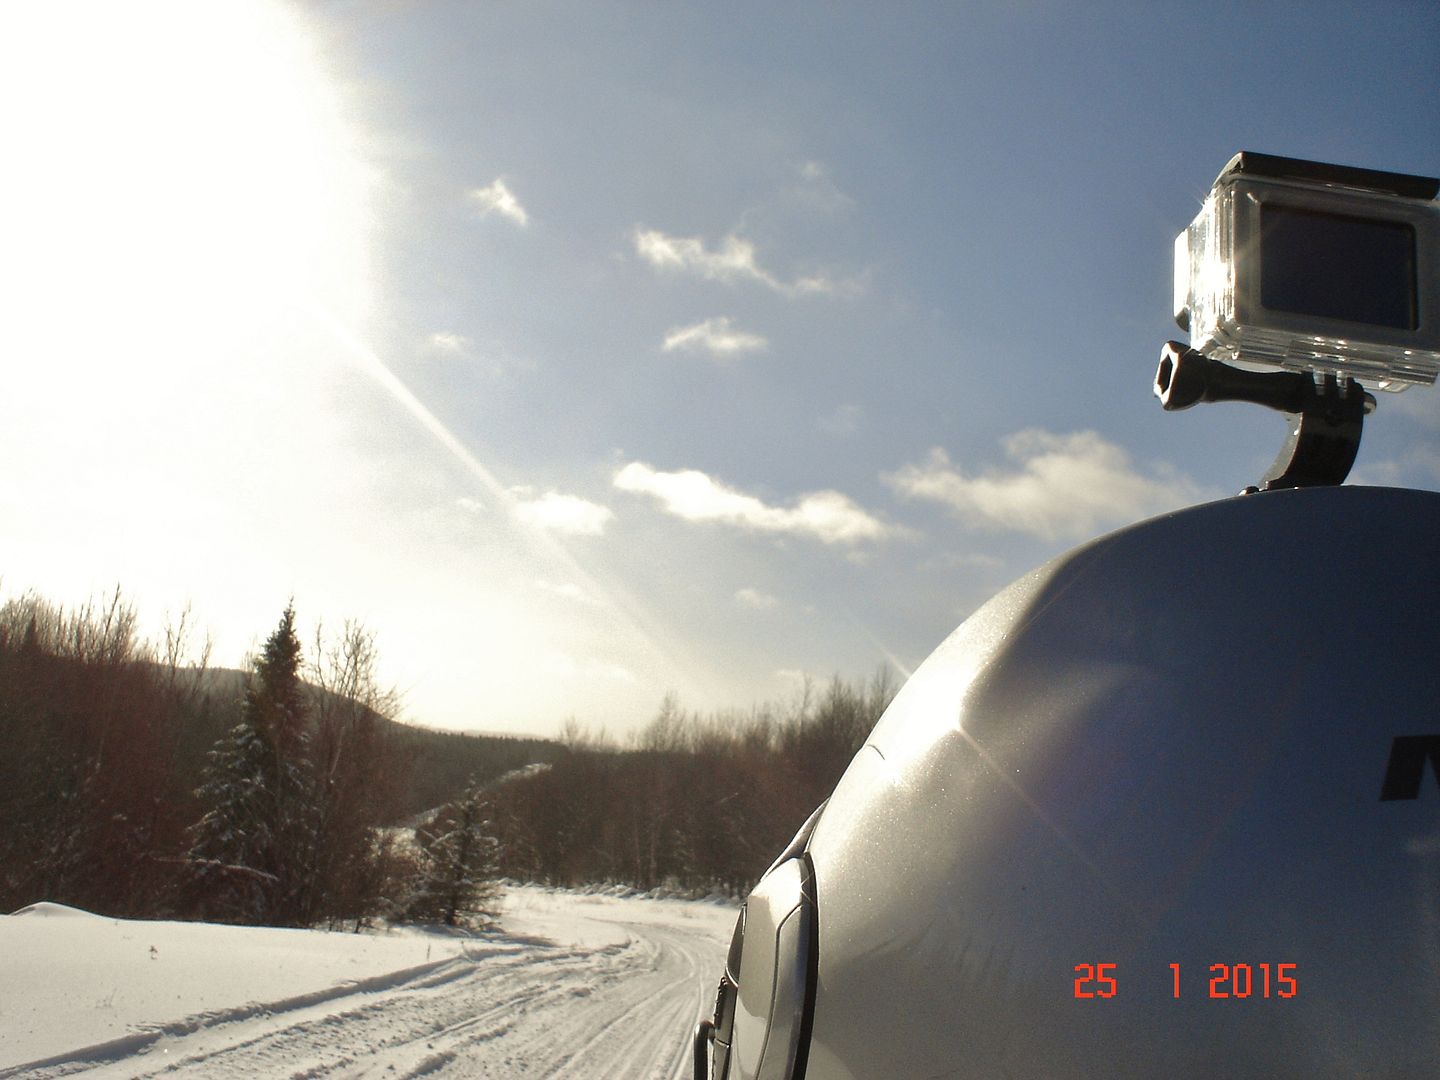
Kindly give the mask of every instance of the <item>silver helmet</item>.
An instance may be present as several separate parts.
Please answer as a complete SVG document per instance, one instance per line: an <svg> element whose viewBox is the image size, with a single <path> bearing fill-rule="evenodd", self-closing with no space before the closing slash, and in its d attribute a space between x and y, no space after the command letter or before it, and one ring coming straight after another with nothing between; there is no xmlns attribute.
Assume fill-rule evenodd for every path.
<svg viewBox="0 0 1440 1080"><path fill-rule="evenodd" d="M762 879L742 910L712 1019L696 1035L696 1074L720 1080L865 1080L901 1077L1214 1080L1218 1077L1440 1077L1440 494L1379 488L1323 487L1261 493L1173 513L1091 542L1012 584L957 629L908 681L826 802Z"/></svg>

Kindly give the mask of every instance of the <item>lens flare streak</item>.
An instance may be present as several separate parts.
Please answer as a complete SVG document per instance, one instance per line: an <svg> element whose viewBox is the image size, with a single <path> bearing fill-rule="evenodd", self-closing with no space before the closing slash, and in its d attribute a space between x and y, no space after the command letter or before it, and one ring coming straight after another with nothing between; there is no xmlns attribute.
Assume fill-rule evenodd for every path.
<svg viewBox="0 0 1440 1080"><path fill-rule="evenodd" d="M518 499L395 374L369 345L325 308L311 305L309 312L343 347L356 366L404 410L479 483L513 527L521 531L530 543L562 567L584 593L601 601L600 607L616 616L622 626L636 636L644 649L683 680L687 692L709 697L696 673L699 666L662 644L653 619L644 610L641 604L616 584L603 584L581 566L573 554L549 532L520 515Z"/></svg>

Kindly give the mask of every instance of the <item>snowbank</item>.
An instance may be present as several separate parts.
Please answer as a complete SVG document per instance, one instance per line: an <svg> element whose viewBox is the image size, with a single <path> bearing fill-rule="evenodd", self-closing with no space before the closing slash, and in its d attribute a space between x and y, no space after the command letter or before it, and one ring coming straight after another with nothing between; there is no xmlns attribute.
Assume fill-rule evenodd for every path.
<svg viewBox="0 0 1440 1080"><path fill-rule="evenodd" d="M116 1040L146 1040L158 1032L228 1015L281 1010L404 979L451 961L466 946L463 940L413 931L374 935L109 919L53 903L40 903L0 918L0 1070Z"/></svg>
<svg viewBox="0 0 1440 1080"><path fill-rule="evenodd" d="M472 997L456 1003L459 1030L472 1024L491 992L502 1029L515 1021L516 994L556 997L558 1013L535 1012L536 1026L561 1025L538 1041L515 1034L513 1052L559 1062L573 1052L564 1024L592 1024L597 1041L625 1016L643 1021L660 1004L685 1012L693 981L696 1010L706 1008L736 913L736 904L647 898L608 888L584 894L510 884L503 893L500 930L469 938L440 930L405 929L370 935L112 919L47 902L0 918L0 1080L27 1064L43 1074L63 1074L78 1064L102 1066L103 1075L132 1075L177 1062L193 1043L212 1055L217 1031L278 1032L307 1018L334 1014L362 1040L368 1029L351 1015L356 994L376 1001L453 982ZM401 1035L402 1022L377 1019L385 1045L429 1047L430 1034ZM652 1034L657 1046L620 1046L620 1055L671 1054L669 1029ZM270 1075L270 1067L251 1064L224 1075ZM198 1075L218 1076L218 1063L201 1054ZM655 999L646 980L663 978L672 987ZM488 1049L466 1043L465 1060L473 1063ZM695 1020L685 1015L670 1025L683 1034ZM602 995L598 989L614 977L623 982ZM484 992L467 986L493 978ZM617 1041L634 1038L614 1026Z"/></svg>

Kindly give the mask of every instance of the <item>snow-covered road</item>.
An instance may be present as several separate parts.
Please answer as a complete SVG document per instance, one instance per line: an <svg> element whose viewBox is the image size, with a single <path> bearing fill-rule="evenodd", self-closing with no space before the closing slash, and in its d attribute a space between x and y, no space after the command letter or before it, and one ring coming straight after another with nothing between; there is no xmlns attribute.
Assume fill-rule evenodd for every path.
<svg viewBox="0 0 1440 1080"><path fill-rule="evenodd" d="M502 937L445 943L456 955L425 964L283 997L128 1025L126 1034L97 1041L85 1039L83 1016L78 1017L66 1051L18 1062L7 1053L0 1057L0 1077L303 1077L564 1077L669 1078L689 1075L688 1031L710 1005L735 911L722 905L566 894L519 888L508 897ZM224 928L229 933L277 934Z"/></svg>

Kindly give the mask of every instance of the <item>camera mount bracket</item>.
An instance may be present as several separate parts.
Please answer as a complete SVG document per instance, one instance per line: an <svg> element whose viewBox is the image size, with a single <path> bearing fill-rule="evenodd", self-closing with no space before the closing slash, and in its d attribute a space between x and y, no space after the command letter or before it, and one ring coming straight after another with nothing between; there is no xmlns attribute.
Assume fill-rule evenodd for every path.
<svg viewBox="0 0 1440 1080"><path fill-rule="evenodd" d="M1203 402L1240 401L1258 404L1286 413L1290 432L1276 459L1257 487L1245 488L1246 492L1301 487L1340 485L1348 475L1358 451L1364 416L1375 409L1375 398L1351 377L1342 384L1332 372L1319 376L1296 371L1260 372L1239 369L1208 357L1174 340L1164 345L1153 388L1165 411L1181 410Z"/></svg>

